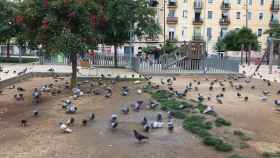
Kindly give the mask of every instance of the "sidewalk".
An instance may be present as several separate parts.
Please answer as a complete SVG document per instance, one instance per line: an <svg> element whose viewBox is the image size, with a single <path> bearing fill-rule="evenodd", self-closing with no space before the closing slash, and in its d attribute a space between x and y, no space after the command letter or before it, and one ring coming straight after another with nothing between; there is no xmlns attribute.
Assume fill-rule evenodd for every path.
<svg viewBox="0 0 280 158"><path fill-rule="evenodd" d="M65 65L47 65L27 64L1 64L2 68L3 68L3 72L0 72L0 81L3 80L9 79L17 76L17 73L23 71L26 67L27 69L27 73L30 72L49 72L48 70L53 67L55 73L72 73L72 69L71 66ZM108 77L115 77L118 75L122 78L124 77L131 78L133 74L137 77L139 77L137 73L129 69L113 68L92 68L90 69L78 67L79 70L78 77L100 77L102 74L106 76L111 75ZM15 73L13 72L16 71Z"/></svg>
<svg viewBox="0 0 280 158"><path fill-rule="evenodd" d="M257 73L256 74L260 73L259 74L263 77L262 79L267 79L267 80L280 82L280 69L278 69L278 67L274 65L272 68L272 74L269 74L269 66L267 65L261 65ZM251 76L254 72L257 66L258 65L243 65L245 66L240 65L239 72L242 73L243 73L244 70L246 72L246 76ZM260 79L260 76L256 75L258 76L253 76L253 78L255 78Z"/></svg>

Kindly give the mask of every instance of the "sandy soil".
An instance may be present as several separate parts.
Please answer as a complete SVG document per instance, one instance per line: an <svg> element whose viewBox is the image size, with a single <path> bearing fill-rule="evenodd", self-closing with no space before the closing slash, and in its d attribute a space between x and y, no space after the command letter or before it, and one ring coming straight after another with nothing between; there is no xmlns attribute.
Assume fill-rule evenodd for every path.
<svg viewBox="0 0 280 158"><path fill-rule="evenodd" d="M78 114L72 115L67 115L61 108L61 100L68 98L72 95L69 90L64 90L62 94L55 96L48 94L43 94L41 103L37 106L31 105L31 92L33 88L41 86L48 83L53 83L53 78L36 78L17 84L27 89L24 93L26 97L23 102L18 102L14 100L15 89L4 89L0 99L0 158L54 158L59 157L70 158L99 158L103 157L126 158L179 158L183 157L202 158L225 158L232 153L219 153L208 147L202 145L200 139L182 128L180 120L175 120L175 132L169 133L166 128L155 130L147 134L150 138L148 142L140 144L136 142L133 136L132 130L137 128L140 132L142 128L139 123L144 115L150 120L155 119L157 112L145 109L140 112L132 112L128 115L124 115L120 114L120 108L133 102L140 99L147 101L150 97L146 94L140 95L136 94L136 89L143 86L125 82L120 82L113 86L113 95L111 99L106 99L102 96L83 96L81 99L73 101L79 108ZM229 84L225 84L226 88L224 104L217 104L214 98L222 89L217 85L214 85L214 91L210 92L208 89L210 81L205 81L204 77L192 76L190 77L178 77L174 83L177 89L183 89L187 83L191 82L194 78L201 81L199 88L199 92L192 92L188 94L187 99L197 97L197 93L213 96L213 99L207 103L215 106L216 111L225 118L231 121L233 125L229 128L220 128L215 132L224 135L225 139L236 141L231 134L227 134L236 129L241 129L253 139L249 143L251 147L243 150L236 149L233 153L240 153L255 158L259 157L259 153L268 150L278 150L279 142L279 127L280 115L274 112L275 108L272 101L278 97L274 95L280 86L274 83L269 88L264 82L255 80L248 84L242 81L236 81L236 84L240 82L246 88L240 92L249 97L249 101L246 102L236 97L236 90L230 88ZM72 128L74 133L68 134L62 134L58 128L58 122L66 120L72 116L77 120L75 124ZM108 122L112 113L118 113L120 123L117 130L111 130L108 126ZM80 121L88 117L91 112L96 113L96 120L85 127L81 126ZM259 98L263 89L269 89L272 93L267 102L261 102ZM127 84L131 90L131 95L124 97L120 95L120 87ZM28 127L22 128L19 124L21 119L28 119ZM32 109L38 109L41 115L37 118L32 118ZM64 81L60 81L54 84L58 87L63 87ZM256 89L252 90L248 89L252 84L256 85ZM218 76L219 79L225 79L225 76ZM152 79L156 82L162 77ZM211 80L218 77L207 77Z"/></svg>

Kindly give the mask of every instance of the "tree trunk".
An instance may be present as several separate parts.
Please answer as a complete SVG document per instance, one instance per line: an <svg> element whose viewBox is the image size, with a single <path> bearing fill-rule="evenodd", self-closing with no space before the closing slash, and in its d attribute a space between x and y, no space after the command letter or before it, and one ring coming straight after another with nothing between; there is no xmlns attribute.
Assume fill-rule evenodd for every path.
<svg viewBox="0 0 280 158"><path fill-rule="evenodd" d="M22 53L23 47L21 46L19 46L19 63L22 63Z"/></svg>
<svg viewBox="0 0 280 158"><path fill-rule="evenodd" d="M72 54L71 53L70 58L72 65L72 71L71 82L71 86L72 88L76 87L77 83L77 54Z"/></svg>
<svg viewBox="0 0 280 158"><path fill-rule="evenodd" d="M241 60L240 58L241 62L241 65L243 65L243 57L244 49L244 45L242 43L241 50Z"/></svg>
<svg viewBox="0 0 280 158"><path fill-rule="evenodd" d="M118 55L117 51L118 45L116 44L114 44L114 65L116 69L118 66L118 64L117 53Z"/></svg>
<svg viewBox="0 0 280 158"><path fill-rule="evenodd" d="M249 46L248 59L248 65L250 65L251 61L251 43Z"/></svg>
<svg viewBox="0 0 280 158"><path fill-rule="evenodd" d="M7 43L7 49L6 47L7 53L7 58L11 57L10 56L10 42Z"/></svg>

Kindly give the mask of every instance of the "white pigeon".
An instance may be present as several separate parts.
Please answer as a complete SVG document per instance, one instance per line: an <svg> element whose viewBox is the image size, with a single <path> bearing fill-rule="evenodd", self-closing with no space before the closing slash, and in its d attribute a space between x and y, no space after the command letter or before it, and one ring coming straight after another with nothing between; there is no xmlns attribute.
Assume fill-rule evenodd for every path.
<svg viewBox="0 0 280 158"><path fill-rule="evenodd" d="M276 100L274 101L275 105L280 106L280 100Z"/></svg>
<svg viewBox="0 0 280 158"><path fill-rule="evenodd" d="M138 95L142 94L142 90L140 89L138 89L137 92Z"/></svg>
<svg viewBox="0 0 280 158"><path fill-rule="evenodd" d="M261 96L260 99L262 101L267 101L268 99L268 97L266 96Z"/></svg>
<svg viewBox="0 0 280 158"><path fill-rule="evenodd" d="M67 125L61 122L60 124L59 122L59 127L62 131L64 133L71 133L72 131Z"/></svg>
<svg viewBox="0 0 280 158"><path fill-rule="evenodd" d="M203 112L203 114L209 113L210 112L214 112L214 107L212 106L207 106L207 107Z"/></svg>
<svg viewBox="0 0 280 158"><path fill-rule="evenodd" d="M163 128L164 123L162 122L155 121L151 123L151 127L154 128Z"/></svg>

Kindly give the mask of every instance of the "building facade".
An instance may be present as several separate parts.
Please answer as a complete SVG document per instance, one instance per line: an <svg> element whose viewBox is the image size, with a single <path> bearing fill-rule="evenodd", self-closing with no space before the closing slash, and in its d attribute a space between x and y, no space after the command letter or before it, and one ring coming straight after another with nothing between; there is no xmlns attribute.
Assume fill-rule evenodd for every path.
<svg viewBox="0 0 280 158"><path fill-rule="evenodd" d="M273 23L278 23L280 15L280 0L150 0L150 6L156 10L156 19L162 29L162 34L157 37L151 37L153 38L146 37L141 40L136 40L134 51L137 51L137 47L141 47L149 45L156 45L163 44L164 41L169 40L175 40L179 42L196 40L194 41L205 41L207 44L207 52L214 52L214 46L218 39L223 37L231 30L239 29L244 26L246 26L252 30L257 36L263 50L264 49L267 41L267 35L263 33L272 26Z"/></svg>

